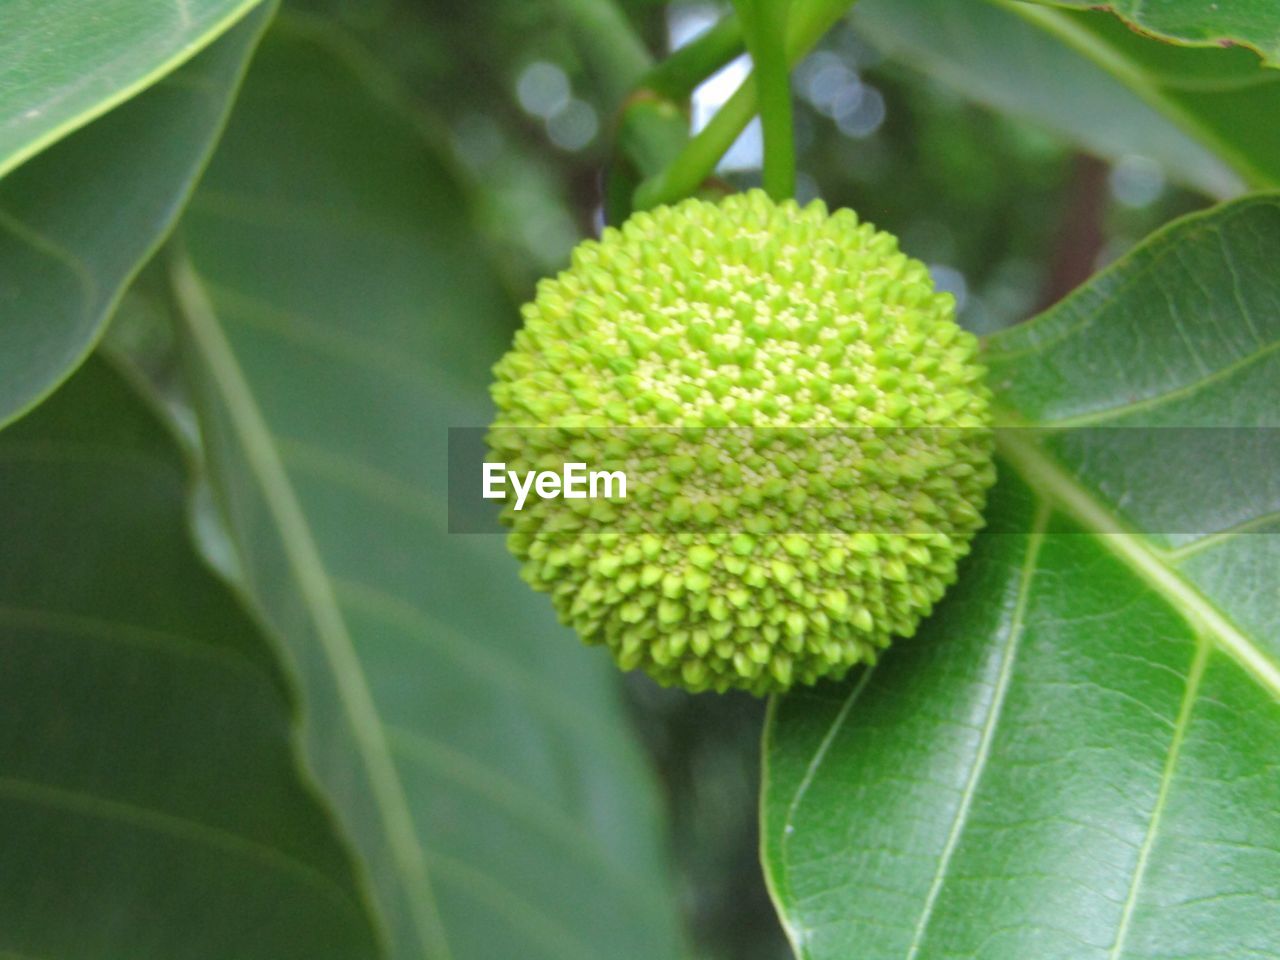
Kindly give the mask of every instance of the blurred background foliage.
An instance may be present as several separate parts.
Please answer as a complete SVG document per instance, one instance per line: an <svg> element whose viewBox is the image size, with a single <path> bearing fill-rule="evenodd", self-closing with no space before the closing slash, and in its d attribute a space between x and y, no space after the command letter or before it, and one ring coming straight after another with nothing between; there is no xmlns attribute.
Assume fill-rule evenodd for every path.
<svg viewBox="0 0 1280 960"><path fill-rule="evenodd" d="M794 72L800 201L821 197L899 235L905 250L928 264L938 284L956 294L962 322L979 333L1006 327L1048 306L1158 226L1212 200L1184 186L1154 158L1134 154L1102 159L1084 154L1045 127L990 110L937 79L910 57L890 57L856 16L838 25ZM538 279L565 266L573 245L604 227L603 181L619 104L650 61L693 39L729 12L729 3L578 0L485 0L297 0L295 10L339 21L388 68L419 105L421 122L446 136L475 192L476 211L517 301L531 295ZM625 680L635 721L665 788L680 893L698 955L709 960L783 960L791 954L763 885L758 858L759 737L765 703L746 696L694 697L631 675ZM168 368L144 282L134 287L111 335L163 383ZM749 68L741 58L705 83L687 106L695 130L729 97ZM736 189L759 183L760 134L753 124L726 157L718 173Z"/></svg>
<svg viewBox="0 0 1280 960"><path fill-rule="evenodd" d="M1130 154L1105 165L1077 152L1043 127L988 110L922 70L921 65L886 56L856 16L834 29L794 72L801 200L820 196L832 206L849 206L879 226L900 235L906 251L930 264L939 283L957 294L964 323L983 333L1016 322L1052 302L1158 225L1205 204L1208 199L1178 186L1153 158ZM303 8L342 19L405 83L432 121L446 125L459 158L478 186L484 224L503 253L519 295L528 295L538 277L563 267L573 245L602 225L600 170L607 163L623 77L638 75L640 52L604 27L587 35L578 27L595 0L564 0L535 4L498 0L479 5L453 0L304 0ZM729 3L631 1L621 6L634 36L658 57L696 37L729 11ZM731 94L749 67L739 60L697 91L690 110L695 130ZM759 133L753 126L719 168L736 189L759 182ZM606 37L612 48L603 59L588 49Z"/></svg>

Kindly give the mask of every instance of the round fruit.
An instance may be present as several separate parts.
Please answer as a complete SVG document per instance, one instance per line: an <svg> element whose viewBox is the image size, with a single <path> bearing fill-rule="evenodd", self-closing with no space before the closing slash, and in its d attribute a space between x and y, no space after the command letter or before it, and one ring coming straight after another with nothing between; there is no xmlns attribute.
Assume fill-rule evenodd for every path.
<svg viewBox="0 0 1280 960"><path fill-rule="evenodd" d="M627 499L530 498L521 510L504 508L510 544L530 585L550 594L560 616L588 642L608 645L623 669L642 668L661 682L699 690L737 687L761 694L844 674L857 663L871 662L893 636L909 636L944 592L981 521L985 495L994 478L989 403L974 337L955 324L953 297L935 291L925 266L899 252L895 238L817 201L803 208L753 191L714 203L696 200L645 212L575 249L570 268L540 284L511 350L495 367L492 455L513 470L561 469L570 460L627 475Z"/></svg>

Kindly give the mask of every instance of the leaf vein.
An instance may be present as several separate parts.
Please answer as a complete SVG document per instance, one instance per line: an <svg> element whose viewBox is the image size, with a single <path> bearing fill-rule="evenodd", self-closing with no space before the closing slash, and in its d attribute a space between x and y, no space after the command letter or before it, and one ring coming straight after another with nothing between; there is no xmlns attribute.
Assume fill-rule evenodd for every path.
<svg viewBox="0 0 1280 960"><path fill-rule="evenodd" d="M81 290L82 300L81 308L86 313L90 311L90 306L98 296L98 283L87 264L73 253L0 207L0 227L24 245L67 269L75 279Z"/></svg>
<svg viewBox="0 0 1280 960"><path fill-rule="evenodd" d="M500 879L465 862L432 850L430 856L442 876L484 904L496 915L504 917L508 923L530 939L539 942L554 960L564 960L568 957L576 957L582 960L599 960L598 954L579 939L557 919L519 895Z"/></svg>
<svg viewBox="0 0 1280 960"><path fill-rule="evenodd" d="M997 436L997 445L1005 459L1037 490L1050 497L1171 606L1198 631L1207 631L1220 647L1276 699L1280 702L1280 666L1274 662L1246 635L1175 570L1166 565L1161 554L1147 542L1132 532L1099 532L1124 530L1120 521L1035 444L1005 431Z"/></svg>
<svg viewBox="0 0 1280 960"><path fill-rule="evenodd" d="M600 868L622 889L628 892L627 905L650 901L655 905L659 902L651 888L636 883L618 864L596 834L586 829L581 822L571 817L559 806L548 802L495 768L475 761L436 738L395 724L387 726L393 751L490 803L493 807L532 828L554 842L577 852Z"/></svg>
<svg viewBox="0 0 1280 960"><path fill-rule="evenodd" d="M796 814L832 744L847 720L853 706L866 688L870 678L875 671L875 664L865 669L844 700L831 725L810 762L790 804L783 825L783 835L780 841L781 859L784 864L789 861L789 833L792 829ZM795 928L794 922L786 911L779 911L783 924L797 956L802 957L807 954L803 945L805 938L801 932Z"/></svg>
<svg viewBox="0 0 1280 960"><path fill-rule="evenodd" d="M261 680L265 677L263 668L243 654L228 647L202 643L180 634L132 623L81 614L70 614L42 608L23 608L5 605L0 607L0 622L33 626L54 631L77 633L104 641L121 643L147 650L188 657L196 657L207 662L215 663Z"/></svg>
<svg viewBox="0 0 1280 960"><path fill-rule="evenodd" d="M501 680L513 691L526 697L541 709L545 716L573 735L593 735L598 726L597 719L588 711L568 706L570 702L558 694L548 694L546 684L535 674L508 655L498 656L468 642L456 632L425 612L379 588L336 576L333 581L340 601L403 630L412 640L432 649L445 652L455 664L464 668L477 678L486 681Z"/></svg>
<svg viewBox="0 0 1280 960"><path fill-rule="evenodd" d="M1195 656L1189 672L1184 693L1161 775L1160 785L1124 904L1115 940L1109 953L1109 960L1119 960L1128 937L1141 888L1148 869L1150 858L1167 804L1173 777L1194 709L1196 698L1208 659L1209 645L1202 637L1197 644Z"/></svg>
<svg viewBox="0 0 1280 960"><path fill-rule="evenodd" d="M235 832L211 825L188 817L130 802L21 778L0 776L0 796L7 796L12 800L69 814L128 824L153 833L162 834L255 862L289 876L323 896L327 900L357 915L364 915L339 886L313 866L278 848Z"/></svg>
<svg viewBox="0 0 1280 960"><path fill-rule="evenodd" d="M1050 511L1046 503L1040 501L1027 542L1026 552L1017 585L1017 597L1009 623L999 670L976 754L923 907L906 954L907 960L914 960L918 955L955 853L982 776L986 768L995 734L1012 678L1014 660L1024 632L1025 616L1036 564L1044 538Z"/></svg>
<svg viewBox="0 0 1280 960"><path fill-rule="evenodd" d="M321 646L333 672L335 686L352 728L398 873L405 887L416 929L427 953L447 960L450 952L416 829L360 662L305 517L260 411L193 266L187 260L174 260L173 282L187 327L207 362L214 384L227 406L229 419L245 449L247 462L279 527L279 533L291 574L296 578Z"/></svg>

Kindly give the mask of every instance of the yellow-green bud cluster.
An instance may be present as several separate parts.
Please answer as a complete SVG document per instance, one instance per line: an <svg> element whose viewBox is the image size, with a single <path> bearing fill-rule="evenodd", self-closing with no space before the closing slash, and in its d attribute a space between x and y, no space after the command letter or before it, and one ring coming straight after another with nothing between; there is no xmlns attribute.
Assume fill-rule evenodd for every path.
<svg viewBox="0 0 1280 960"><path fill-rule="evenodd" d="M627 470L632 484L625 501L530 501L522 511L504 510L511 547L529 584L550 594L558 612L587 642L607 644L623 669L643 668L661 682L700 690L736 687L762 694L842 674L875 656L896 635L909 636L955 578L956 565L980 525L986 490L994 480L989 404L973 337L955 324L952 297L935 292L924 266L898 251L895 239L843 210L774 202L757 190L715 203L693 200L643 213L575 249L570 268L540 285L511 351L496 365L493 395L499 411L489 441L512 469L544 468L551 454Z"/></svg>

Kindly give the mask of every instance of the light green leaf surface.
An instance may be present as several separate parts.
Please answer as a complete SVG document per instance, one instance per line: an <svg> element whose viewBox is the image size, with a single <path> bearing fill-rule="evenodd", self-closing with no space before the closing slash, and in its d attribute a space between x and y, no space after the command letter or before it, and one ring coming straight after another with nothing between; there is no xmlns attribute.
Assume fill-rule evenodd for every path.
<svg viewBox="0 0 1280 960"><path fill-rule="evenodd" d="M224 141L183 225L188 255L174 270L208 454L250 592L287 648L306 698L306 755L364 862L394 958L658 960L680 953L654 790L618 701L614 667L555 623L549 604L522 584L499 536L446 533L446 428L485 425L489 368L509 338L517 317L467 219L467 199L433 141L407 117L380 75L324 28L290 17L265 40Z"/></svg>
<svg viewBox="0 0 1280 960"><path fill-rule="evenodd" d="M1255 55L1243 49L1186 49L1140 37L1111 16L1102 13L1057 10L1018 0L993 0L1098 64L1226 161L1253 187L1280 187L1280 126L1257 120L1280 112L1280 72L1262 66Z"/></svg>
<svg viewBox="0 0 1280 960"><path fill-rule="evenodd" d="M1258 52L1271 66L1280 66L1280 7L1271 0L1230 0L1226 2L1203 2L1199 0L1116 0L1103 4L1088 0L1033 0L1058 6L1111 11L1137 30L1170 42L1200 46L1217 46L1244 45Z"/></svg>
<svg viewBox="0 0 1280 960"><path fill-rule="evenodd" d="M0 426L22 414L50 392L84 359L100 336L123 289L167 233L177 217L216 140L246 62L272 9L262 6L186 66L153 85L149 90L0 179ZM69 17L64 9L62 18L93 23L94 16Z"/></svg>
<svg viewBox="0 0 1280 960"><path fill-rule="evenodd" d="M0 5L0 177L45 148L143 90L196 54L244 16L260 0L95 0L90 6L76 0L5 0Z"/></svg>
<svg viewBox="0 0 1280 960"><path fill-rule="evenodd" d="M933 75L958 94L1041 125L1091 153L1110 158L1136 154L1162 163L1171 178L1220 198L1236 195L1244 182L1259 186L1280 185L1280 130L1255 118L1280 113L1280 73L1260 67L1256 56L1244 50L1196 50L1172 47L1134 35L1111 16L1050 9L1013 0L953 4L942 0L914 0L910 5L883 0L865 0L854 9L853 23L893 56Z"/></svg>
<svg viewBox="0 0 1280 960"><path fill-rule="evenodd" d="M1002 475L988 512L993 531L980 536L958 582L915 638L899 641L878 665L845 683L793 694L774 703L766 740L763 858L775 897L799 957L1010 959L1261 958L1280 955L1280 535L1274 429L1280 420L1280 198L1265 195L1181 221L1038 319L992 337L987 353L999 399L1025 421L1055 426L1048 437L1011 429L1001 438ZM1270 464L1251 455L1258 441L1269 441Z"/></svg>
<svg viewBox="0 0 1280 960"><path fill-rule="evenodd" d="M348 855L337 840L331 821L302 777L294 749L294 711L280 669L263 634L227 589L199 560L186 531L187 471L175 440L122 377L100 360L91 360L46 406L0 435L0 823L0 958L52 960L355 960L377 956L372 927Z"/></svg>

